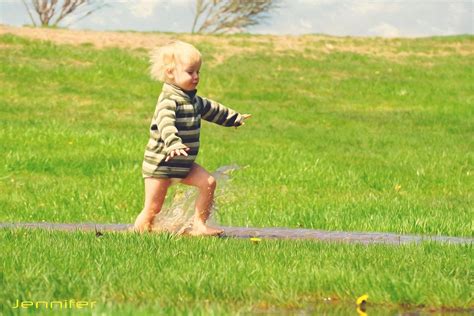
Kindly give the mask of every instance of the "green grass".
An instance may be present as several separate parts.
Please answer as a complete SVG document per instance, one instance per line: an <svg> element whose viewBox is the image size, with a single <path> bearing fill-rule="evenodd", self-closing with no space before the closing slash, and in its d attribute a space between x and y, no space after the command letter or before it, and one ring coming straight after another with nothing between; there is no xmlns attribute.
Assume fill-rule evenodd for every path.
<svg viewBox="0 0 474 316"><path fill-rule="evenodd" d="M474 133L473 54L462 55L445 47L454 43L472 47L473 36L405 40L341 39L351 45L393 45L402 55L396 58L352 52L320 53L318 43L309 41L307 50L272 53L270 44L255 45L249 38L236 36L231 40L255 48L253 53L235 54L219 64L205 63L198 92L244 113L254 114L248 124L236 130L204 123L202 131L202 147L197 161L210 171L234 163L247 168L234 173L227 195L220 200L218 219L222 225L307 227L317 229L473 236L473 165ZM2 231L2 301L71 297L96 299L106 311L139 307L142 311L160 309L172 313L196 308L196 313L249 311L261 302L275 306L301 306L330 295L351 303L356 296L368 291L374 302L420 304L436 306L472 306L472 247L430 244L397 247L344 245L288 241L271 241L255 247L246 241L230 240L175 239L164 236L107 235L103 240L80 234ZM48 221L53 222L132 222L144 203L141 164L149 123L161 86L149 79L146 50L95 49L90 45L66 46L5 35L0 37L0 193L0 222ZM215 41L197 43L211 62L218 55Z"/></svg>
<svg viewBox="0 0 474 316"><path fill-rule="evenodd" d="M50 300L72 298L117 304L109 312L132 303L138 310L150 308L164 309L177 303L176 312L198 305L205 311L207 304L213 310L229 313L238 310L244 311L250 306L281 306L292 309L321 304L323 297L343 298L343 302L352 308L356 297L364 293L370 293L370 302L377 303L389 302L453 306L467 306L471 303L469 295L472 286L465 280L470 279L469 267L473 252L472 245L447 246L431 243L395 247L388 245L348 245L303 241L265 240L255 245L247 240L177 237L166 235L107 234L99 238L92 233L73 233L21 230L13 231L1 230L1 238L5 244L2 261L4 274L0 297L7 297L7 304L14 305L15 300ZM430 281L436 283L435 287L429 286Z"/></svg>

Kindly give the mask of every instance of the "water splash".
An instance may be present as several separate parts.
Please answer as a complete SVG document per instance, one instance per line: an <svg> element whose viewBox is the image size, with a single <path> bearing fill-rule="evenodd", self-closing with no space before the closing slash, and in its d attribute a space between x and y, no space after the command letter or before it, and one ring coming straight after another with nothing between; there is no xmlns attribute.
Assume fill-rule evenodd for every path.
<svg viewBox="0 0 474 316"><path fill-rule="evenodd" d="M153 231L163 232L163 231L177 234L181 234L191 227L194 219L195 210L194 207L198 193L197 188L181 185L176 188L175 195L168 198L173 200L169 203L165 203L161 211L155 218L153 226ZM211 225L216 225L215 219L215 215L218 211L218 209L215 202L216 198L228 195L229 191L228 185L231 179L231 173L242 168L234 164L218 168L212 175L217 180L217 188L215 193L210 216L207 223Z"/></svg>

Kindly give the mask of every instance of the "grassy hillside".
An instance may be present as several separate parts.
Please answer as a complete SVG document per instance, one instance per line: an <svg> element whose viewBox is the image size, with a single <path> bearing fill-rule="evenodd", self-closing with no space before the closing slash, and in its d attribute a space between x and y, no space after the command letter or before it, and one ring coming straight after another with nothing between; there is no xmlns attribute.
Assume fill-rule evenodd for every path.
<svg viewBox="0 0 474 316"><path fill-rule="evenodd" d="M473 36L440 37L421 39L338 38L314 36L284 38L246 35L194 37L188 35L136 34L153 40L158 36L161 42L175 36L192 42L203 52L204 62L199 93L254 117L242 128L232 129L204 123L202 130L202 147L197 161L210 171L233 163L246 168L234 173L231 186L218 200L218 221L223 225L304 227L317 229L473 236L473 168L474 96L472 92L474 43ZM129 249L120 260L129 260L132 272L138 274L143 265L152 270L138 278L150 287L140 288L131 276L121 281L112 276L113 263L105 263L104 268L86 267L88 260L106 260L117 252L99 247L95 240L80 235L28 232L24 235L2 231L2 247L14 252L17 245L35 245L39 262L22 253L2 258L5 285L0 296L10 303L19 298L82 297L88 293L104 304L154 308L146 299L154 298L164 310L182 298L185 308L198 304L198 310L209 311L202 299L212 300L211 310L235 311L265 305L305 304L315 297L333 296L348 300L369 290L375 302L455 306L472 306L471 246L430 245L395 248L289 242L266 243L269 251L255 257L246 241L187 240L178 238L179 248L168 249L166 237L111 236L103 242ZM77 40L77 45L62 44L52 37L47 42L9 34L0 35L0 146L0 221L132 222L143 204L143 187L140 169L150 119L161 87L147 75L147 45L108 45L98 48L95 42ZM174 281L187 271L191 282L208 283L206 290L188 289L186 281L163 283L164 272L154 275L155 260L163 260L163 269L169 269ZM46 244L68 244L77 238L82 241L79 253L68 253L66 262L59 256L44 256ZM217 266L207 274L201 268L172 259L180 253L192 253L195 248L198 263L214 262ZM64 287L66 272L70 268L84 276L82 282ZM254 275L264 286L239 281L242 275ZM234 264L217 255L205 255L208 251L220 253L228 248L227 258L237 258ZM274 261L278 267L267 270L258 260ZM46 285L33 280L37 273L48 275ZM290 273L287 263L302 260ZM309 275L314 275L318 270L315 282L302 282ZM358 277L358 270L373 275L370 279ZM116 276L125 276L129 268L121 267ZM407 259L403 274L397 263ZM299 249L301 257L292 258L293 249ZM227 272L218 268L218 264L230 265ZM12 285L17 278L23 280L22 285ZM64 263L78 259L78 266ZM346 258L339 270L334 265ZM57 275L49 268L58 265Z"/></svg>

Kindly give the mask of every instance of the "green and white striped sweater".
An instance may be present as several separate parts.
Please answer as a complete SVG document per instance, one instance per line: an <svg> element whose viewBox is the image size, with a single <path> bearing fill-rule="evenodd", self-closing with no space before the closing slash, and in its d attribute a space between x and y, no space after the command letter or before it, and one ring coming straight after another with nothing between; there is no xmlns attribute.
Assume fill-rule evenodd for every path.
<svg viewBox="0 0 474 316"><path fill-rule="evenodd" d="M143 177L168 178L185 178L188 174L192 165L195 160L199 150L199 145L201 118L214 123L225 126L240 126L243 121L242 115L216 102L196 95L196 91L186 92L176 86L164 83L150 126L150 137L145 152L142 167ZM185 148L189 146L188 156L176 156L165 163L165 158L172 150Z"/></svg>

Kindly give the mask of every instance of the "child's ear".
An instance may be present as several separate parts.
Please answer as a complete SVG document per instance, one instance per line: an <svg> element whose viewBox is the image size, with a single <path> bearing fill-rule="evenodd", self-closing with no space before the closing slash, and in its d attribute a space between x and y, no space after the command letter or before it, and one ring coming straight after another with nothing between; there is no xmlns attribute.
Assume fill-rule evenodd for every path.
<svg viewBox="0 0 474 316"><path fill-rule="evenodd" d="M173 70L171 67L167 67L165 71L165 74L168 79L174 79Z"/></svg>

